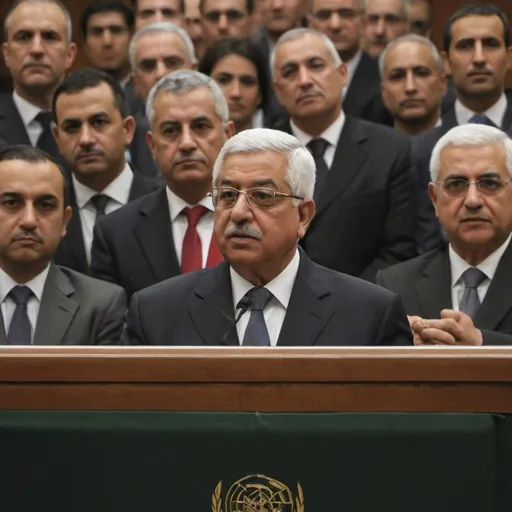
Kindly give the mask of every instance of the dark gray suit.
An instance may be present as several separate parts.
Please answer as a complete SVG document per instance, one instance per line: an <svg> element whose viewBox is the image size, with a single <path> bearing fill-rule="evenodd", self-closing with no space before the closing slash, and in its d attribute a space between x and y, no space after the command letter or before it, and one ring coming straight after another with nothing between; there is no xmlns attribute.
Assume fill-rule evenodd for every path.
<svg viewBox="0 0 512 512"><path fill-rule="evenodd" d="M37 323L34 335L34 345L110 345L119 343L123 324L123 317L126 307L126 294L120 287L94 279L68 269L59 267L52 264L49 271L43 291ZM2 314L0 314L0 345L6 345L6 337Z"/></svg>
<svg viewBox="0 0 512 512"><path fill-rule="evenodd" d="M389 268L380 272L377 277L377 283L400 296L408 315L417 315L424 318L439 318L442 309L452 309L451 290L451 271L447 244L441 248ZM474 318L474 323L477 328L489 331L496 331L506 334L512 335L512 243L507 248L500 261L495 274L484 299Z"/></svg>
<svg viewBox="0 0 512 512"><path fill-rule="evenodd" d="M397 296L364 281L329 270L314 263L301 251L299 268L278 341L278 346L353 346L412 345L412 335L401 302ZM224 262L213 268L181 275L157 284L134 294L126 318L127 325L123 338L124 344L171 345L240 345L233 316L233 304L231 282L228 262Z"/></svg>

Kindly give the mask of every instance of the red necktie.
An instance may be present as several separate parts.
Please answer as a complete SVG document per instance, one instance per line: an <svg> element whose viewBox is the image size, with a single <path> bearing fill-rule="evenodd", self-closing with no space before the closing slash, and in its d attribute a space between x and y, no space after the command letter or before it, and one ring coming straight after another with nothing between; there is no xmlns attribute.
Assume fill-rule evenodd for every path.
<svg viewBox="0 0 512 512"><path fill-rule="evenodd" d="M205 206L199 205L192 208L184 208L182 212L187 217L188 225L183 242L181 260L181 272L185 273L202 269L202 246L200 238L196 228L199 221L209 210Z"/></svg>

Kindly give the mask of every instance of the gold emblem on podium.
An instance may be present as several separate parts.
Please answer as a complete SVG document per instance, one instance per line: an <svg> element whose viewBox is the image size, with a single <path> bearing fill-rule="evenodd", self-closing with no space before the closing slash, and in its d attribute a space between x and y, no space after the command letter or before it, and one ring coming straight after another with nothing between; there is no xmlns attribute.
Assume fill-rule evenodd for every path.
<svg viewBox="0 0 512 512"><path fill-rule="evenodd" d="M304 512L304 500L302 488L297 482L297 494L294 496L290 488L281 482L264 475L257 474L255 475L248 475L237 481L228 489L224 499L224 510L222 507L222 481L219 481L212 495L212 512Z"/></svg>

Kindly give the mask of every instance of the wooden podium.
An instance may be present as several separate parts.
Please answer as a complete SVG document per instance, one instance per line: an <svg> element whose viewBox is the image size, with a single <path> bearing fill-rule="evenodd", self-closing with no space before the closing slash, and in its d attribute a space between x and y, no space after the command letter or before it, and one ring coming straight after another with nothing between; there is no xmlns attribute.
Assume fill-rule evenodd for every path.
<svg viewBox="0 0 512 512"><path fill-rule="evenodd" d="M356 348L323 349L315 348L171 348L111 347L105 348L65 347L0 348L0 410L210 411L307 412L455 412L512 413L512 348L455 348L445 347L377 348L366 349Z"/></svg>

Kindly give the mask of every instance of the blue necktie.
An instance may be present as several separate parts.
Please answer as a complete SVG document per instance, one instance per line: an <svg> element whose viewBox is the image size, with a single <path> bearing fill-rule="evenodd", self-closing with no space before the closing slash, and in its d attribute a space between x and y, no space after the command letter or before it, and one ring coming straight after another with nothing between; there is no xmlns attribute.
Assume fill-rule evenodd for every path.
<svg viewBox="0 0 512 512"><path fill-rule="evenodd" d="M461 301L459 306L459 310L465 313L472 318L473 318L481 304L480 301L477 288L487 277L482 271L475 267L471 267L464 272L461 277L465 285L465 287Z"/></svg>
<svg viewBox="0 0 512 512"><path fill-rule="evenodd" d="M251 303L250 308L251 314L245 333L242 345L245 346L271 346L270 338L264 317L263 310L272 298L272 293L267 289L263 287L255 287L247 292L246 296L250 299Z"/></svg>
<svg viewBox="0 0 512 512"><path fill-rule="evenodd" d="M7 344L12 345L31 345L31 326L27 311L27 305L28 301L32 295L32 291L26 286L19 285L12 288L8 295L16 302L16 306L9 328L7 336Z"/></svg>
<svg viewBox="0 0 512 512"><path fill-rule="evenodd" d="M469 119L469 123L472 124L477 124L489 126L493 127L498 128L494 122L489 118L485 115L481 114L475 114Z"/></svg>

